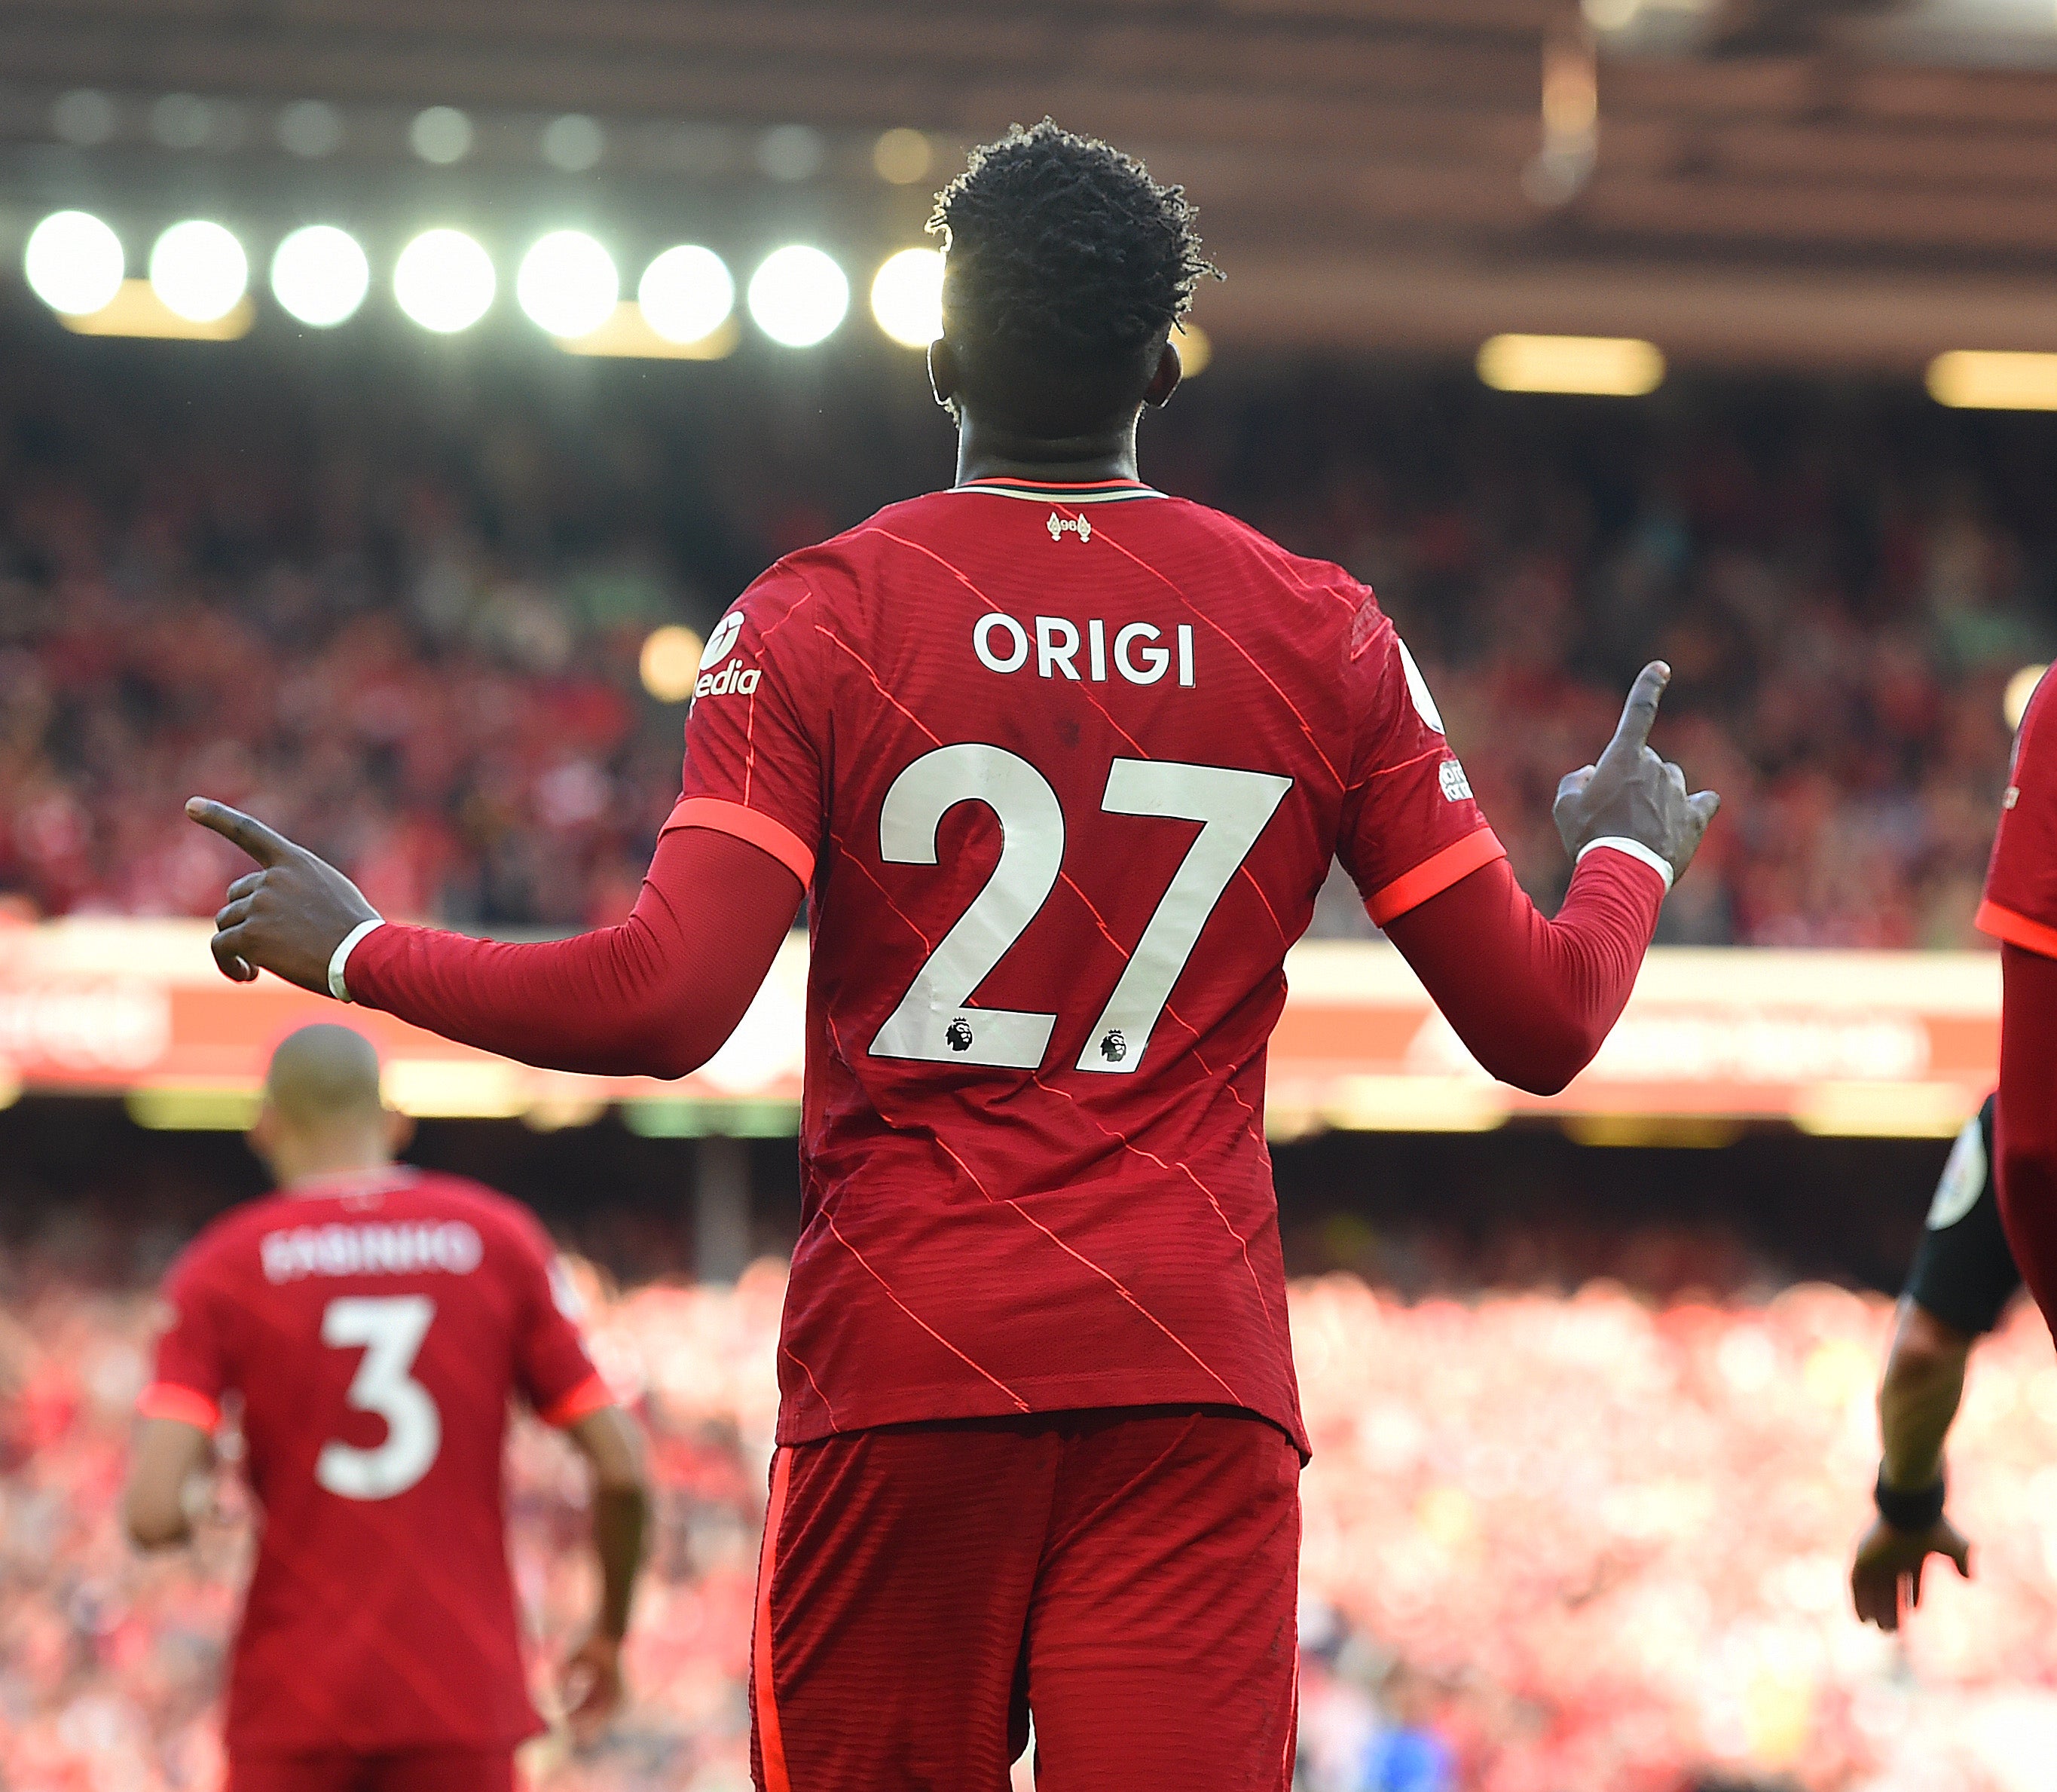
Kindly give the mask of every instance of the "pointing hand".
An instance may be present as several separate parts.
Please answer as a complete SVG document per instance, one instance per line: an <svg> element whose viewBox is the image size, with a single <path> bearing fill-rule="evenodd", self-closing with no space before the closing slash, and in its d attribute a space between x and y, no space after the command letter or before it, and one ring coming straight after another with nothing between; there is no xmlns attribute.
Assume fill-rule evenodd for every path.
<svg viewBox="0 0 2057 1792"><path fill-rule="evenodd" d="M354 884L335 868L251 816L216 801L195 797L185 804L188 817L230 841L256 861L260 869L240 877L228 886L225 906L218 912L211 947L219 969L233 981L248 982L263 969L308 989L327 994L329 962L337 946L359 923L379 918Z"/></svg>
<svg viewBox="0 0 2057 1792"><path fill-rule="evenodd" d="M1711 790L1688 795L1683 771L1675 764L1663 762L1647 743L1671 669L1660 660L1645 666L1632 688L1614 735L1596 763L1571 772L1560 782L1552 815L1564 844L1575 859L1584 846L1600 838L1629 838L1670 863L1675 876L1683 875L1721 802Z"/></svg>

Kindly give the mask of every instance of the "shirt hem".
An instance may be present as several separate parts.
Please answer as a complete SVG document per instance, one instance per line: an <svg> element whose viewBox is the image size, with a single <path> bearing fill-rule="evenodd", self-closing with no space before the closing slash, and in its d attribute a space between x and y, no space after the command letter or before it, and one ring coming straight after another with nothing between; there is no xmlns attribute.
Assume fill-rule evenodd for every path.
<svg viewBox="0 0 2057 1792"><path fill-rule="evenodd" d="M782 1402L775 1441L781 1446L818 1442L834 1435L890 1425L1158 1405L1233 1406L1283 1430L1305 1463L1312 1450L1296 1401L1266 1397L1265 1391L1240 1398L1227 1394L1218 1382L1171 1372L1161 1376L1048 1378L1026 1387L1015 1384L1023 1399L1015 1402L988 1390L918 1388L879 1394L863 1401L836 1401L833 1413L818 1398L811 1397L797 1407L791 1397Z"/></svg>
<svg viewBox="0 0 2057 1792"><path fill-rule="evenodd" d="M2035 921L1987 898L1981 902L1974 918L1975 928L1989 936L2045 957L2057 958L2057 926Z"/></svg>

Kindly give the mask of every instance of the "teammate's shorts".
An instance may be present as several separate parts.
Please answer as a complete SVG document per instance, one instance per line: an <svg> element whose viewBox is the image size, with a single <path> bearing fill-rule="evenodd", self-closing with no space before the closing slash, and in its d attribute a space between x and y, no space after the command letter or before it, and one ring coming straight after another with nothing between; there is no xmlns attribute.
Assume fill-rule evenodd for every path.
<svg viewBox="0 0 2057 1792"><path fill-rule="evenodd" d="M514 1792L517 1783L513 1753L509 1750L425 1750L371 1755L341 1751L288 1755L244 1755L231 1752L226 1792Z"/></svg>
<svg viewBox="0 0 2057 1792"><path fill-rule="evenodd" d="M752 1660L753 1774L762 1792L1004 1792L1033 1719L1039 1792L1285 1792L1290 1782L1296 1713L1298 1455L1286 1434L1267 1422L1231 1409L1143 1407L860 1430L777 1452L760 1568Z"/></svg>

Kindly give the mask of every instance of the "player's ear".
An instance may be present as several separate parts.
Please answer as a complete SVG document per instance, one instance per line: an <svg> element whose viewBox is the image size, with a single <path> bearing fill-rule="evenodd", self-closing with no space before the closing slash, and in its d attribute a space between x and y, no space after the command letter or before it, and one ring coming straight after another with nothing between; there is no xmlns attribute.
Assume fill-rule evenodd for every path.
<svg viewBox="0 0 2057 1792"><path fill-rule="evenodd" d="M1143 394L1144 405L1159 408L1167 403L1183 378L1183 364L1176 344L1167 339L1163 347L1151 379Z"/></svg>
<svg viewBox="0 0 2057 1792"><path fill-rule="evenodd" d="M246 1142L254 1154L277 1179L276 1152L279 1123L276 1111L268 1100L264 1100L246 1134Z"/></svg>
<svg viewBox="0 0 2057 1792"><path fill-rule="evenodd" d="M955 349L946 337L939 335L930 343L928 351L928 369L932 391L937 403L948 407L956 394L960 375Z"/></svg>
<svg viewBox="0 0 2057 1792"><path fill-rule="evenodd" d="M386 1140L389 1156L397 1158L412 1140L415 1132L415 1122L412 1117L388 1107L383 1112Z"/></svg>

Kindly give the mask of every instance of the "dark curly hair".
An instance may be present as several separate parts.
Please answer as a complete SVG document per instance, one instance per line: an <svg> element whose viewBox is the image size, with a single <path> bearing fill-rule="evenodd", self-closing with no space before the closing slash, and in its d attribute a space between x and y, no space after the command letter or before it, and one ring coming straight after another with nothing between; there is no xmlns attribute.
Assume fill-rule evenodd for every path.
<svg viewBox="0 0 2057 1792"><path fill-rule="evenodd" d="M1157 184L1140 163L1101 141L1070 133L1048 119L973 150L964 172L940 193L928 229L943 238L948 256L944 301L946 331L955 339L997 359L1013 374L1097 377L1102 386L1149 360L1172 326L1187 314L1200 280L1220 274L1205 258L1183 188Z"/></svg>

